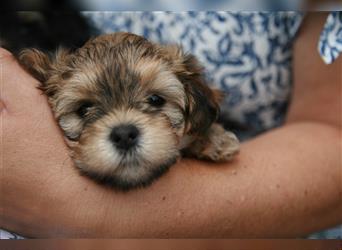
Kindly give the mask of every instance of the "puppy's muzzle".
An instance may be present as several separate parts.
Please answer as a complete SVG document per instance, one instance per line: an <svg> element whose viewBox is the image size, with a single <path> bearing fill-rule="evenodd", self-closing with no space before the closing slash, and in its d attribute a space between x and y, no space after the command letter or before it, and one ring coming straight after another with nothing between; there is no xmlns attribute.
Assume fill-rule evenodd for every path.
<svg viewBox="0 0 342 250"><path fill-rule="evenodd" d="M110 135L110 139L114 146L119 150L125 152L133 148L137 145L139 138L140 133L137 127L131 124L122 124L124 125L120 125L113 128Z"/></svg>

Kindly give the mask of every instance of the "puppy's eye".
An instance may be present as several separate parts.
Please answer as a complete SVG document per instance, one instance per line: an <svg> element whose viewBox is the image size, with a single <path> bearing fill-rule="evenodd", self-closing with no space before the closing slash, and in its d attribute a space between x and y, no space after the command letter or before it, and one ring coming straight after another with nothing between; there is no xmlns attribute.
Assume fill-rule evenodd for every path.
<svg viewBox="0 0 342 250"><path fill-rule="evenodd" d="M79 108L78 108L76 112L78 116L80 116L82 118L86 116L89 113L90 109L95 105L91 102L87 101L88 102L83 102Z"/></svg>
<svg viewBox="0 0 342 250"><path fill-rule="evenodd" d="M148 103L151 105L155 107L160 107L164 105L166 101L165 100L165 99L155 94L154 94L148 97Z"/></svg>

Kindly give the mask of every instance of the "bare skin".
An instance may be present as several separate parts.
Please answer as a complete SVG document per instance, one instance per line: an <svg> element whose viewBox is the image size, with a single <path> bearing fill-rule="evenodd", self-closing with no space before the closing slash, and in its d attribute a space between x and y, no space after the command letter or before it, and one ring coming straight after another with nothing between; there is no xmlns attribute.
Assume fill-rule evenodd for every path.
<svg viewBox="0 0 342 250"><path fill-rule="evenodd" d="M318 37L326 16L315 14L306 20L295 47L294 69L295 79L294 93L286 124L282 127L263 134L241 145L241 154L230 164L215 164L189 159L180 160L169 172L149 188L123 193L107 189L78 174L71 161L61 133L53 118L45 97L35 88L38 83L22 70L8 52L0 49L1 133L1 198L0 227L31 237L297 237L341 223L341 137L341 57L330 66L325 66L315 49Z"/></svg>

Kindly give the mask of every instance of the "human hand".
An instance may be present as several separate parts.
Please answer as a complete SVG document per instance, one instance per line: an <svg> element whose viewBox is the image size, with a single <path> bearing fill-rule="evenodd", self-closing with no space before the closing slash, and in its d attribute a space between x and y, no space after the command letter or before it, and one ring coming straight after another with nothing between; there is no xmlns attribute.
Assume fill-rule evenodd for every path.
<svg viewBox="0 0 342 250"><path fill-rule="evenodd" d="M20 228L32 228L32 224L40 227L34 230L45 230L44 227L49 225L57 218L51 218L51 214L43 212L49 210L52 198L58 204L65 205L68 198L67 187L63 186L63 180L72 176L79 177L75 172L60 130L56 124L46 98L37 87L39 83L23 70L12 55L7 51L0 48L0 108L1 130L1 203L0 226L20 233ZM41 222L36 222L38 217Z"/></svg>

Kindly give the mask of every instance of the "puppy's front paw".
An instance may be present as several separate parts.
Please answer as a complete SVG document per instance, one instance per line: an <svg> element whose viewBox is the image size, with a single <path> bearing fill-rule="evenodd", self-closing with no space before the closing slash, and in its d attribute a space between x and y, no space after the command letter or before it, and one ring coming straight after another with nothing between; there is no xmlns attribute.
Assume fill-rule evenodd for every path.
<svg viewBox="0 0 342 250"><path fill-rule="evenodd" d="M221 125L217 124L213 124L209 131L205 144L202 151L197 155L198 158L203 159L211 160L216 162L233 160L232 159L239 151L239 142L236 136L231 132L225 130Z"/></svg>

